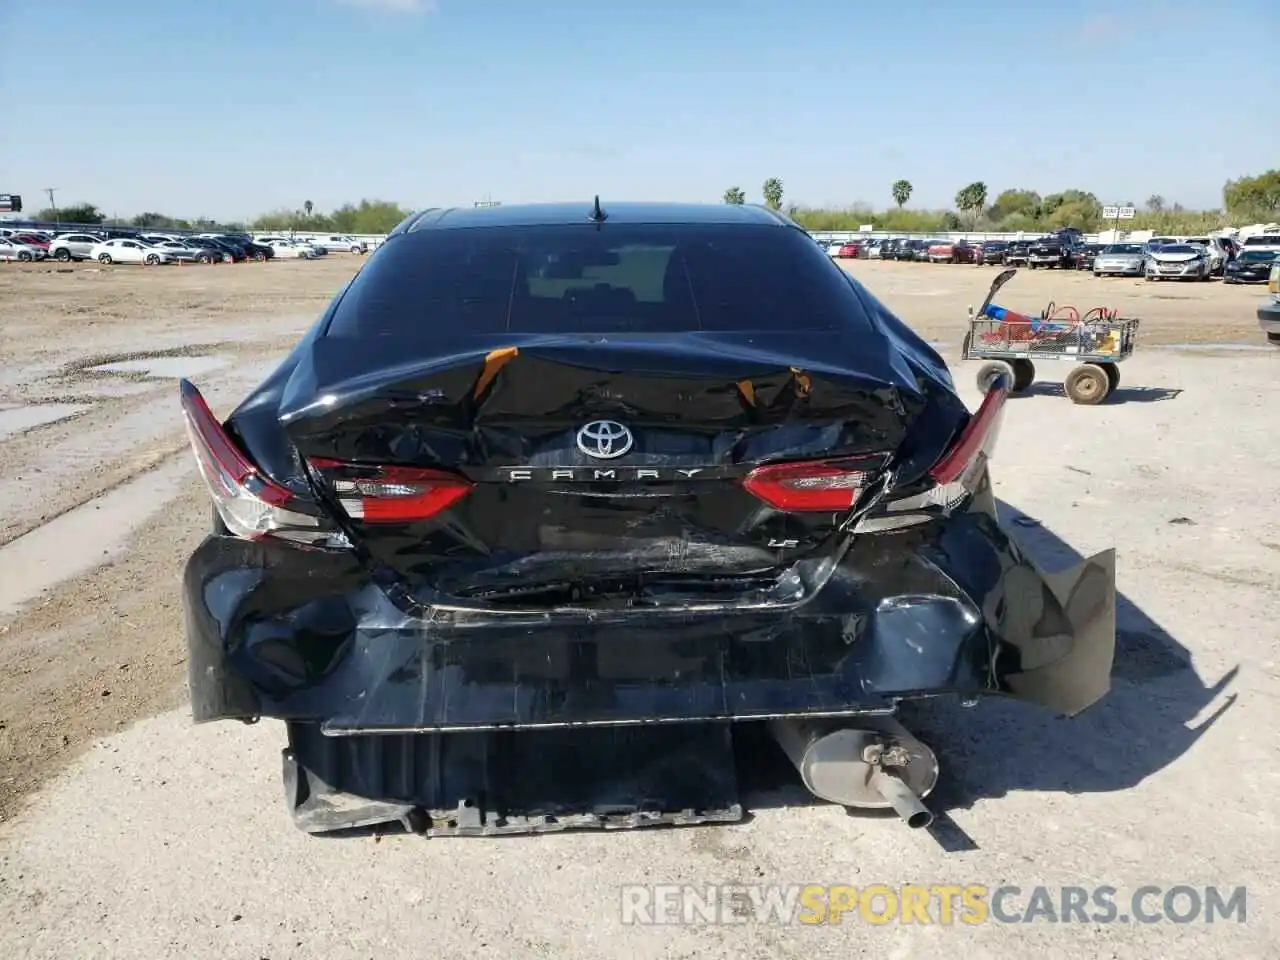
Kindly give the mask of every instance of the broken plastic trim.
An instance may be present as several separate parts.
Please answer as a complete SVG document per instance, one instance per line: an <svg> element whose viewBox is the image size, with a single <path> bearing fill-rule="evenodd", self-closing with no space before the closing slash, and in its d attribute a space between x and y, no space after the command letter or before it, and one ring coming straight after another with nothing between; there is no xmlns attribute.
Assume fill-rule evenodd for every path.
<svg viewBox="0 0 1280 960"><path fill-rule="evenodd" d="M251 541L272 537L308 546L350 547L344 536L319 515L318 508L296 496L293 492L264 476L239 449L215 417L200 392L190 381L182 379L179 386L187 433L197 465L219 516L231 535Z"/></svg>

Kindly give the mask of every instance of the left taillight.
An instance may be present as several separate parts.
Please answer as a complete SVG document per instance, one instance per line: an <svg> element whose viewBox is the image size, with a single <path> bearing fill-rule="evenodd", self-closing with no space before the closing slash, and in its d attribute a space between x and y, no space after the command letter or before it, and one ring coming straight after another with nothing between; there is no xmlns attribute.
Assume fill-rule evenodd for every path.
<svg viewBox="0 0 1280 960"><path fill-rule="evenodd" d="M873 464L865 458L853 459L828 459L765 465L752 470L741 482L746 490L771 507L783 512L847 512L853 507L862 491L873 481L883 458Z"/></svg>
<svg viewBox="0 0 1280 960"><path fill-rule="evenodd" d="M230 534L243 539L256 541L269 537L313 546L342 547L347 545L345 537L325 518L318 507L265 476L239 448L219 422L196 387L184 379L180 384L180 394L189 440L201 475L210 493L216 510Z"/></svg>

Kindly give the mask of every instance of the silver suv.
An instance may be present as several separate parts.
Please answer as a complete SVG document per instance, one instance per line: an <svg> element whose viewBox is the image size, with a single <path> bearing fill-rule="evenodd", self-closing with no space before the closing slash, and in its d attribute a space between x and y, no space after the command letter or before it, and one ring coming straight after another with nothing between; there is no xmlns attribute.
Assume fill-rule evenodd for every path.
<svg viewBox="0 0 1280 960"><path fill-rule="evenodd" d="M48 255L56 260L67 262L74 260L81 261L89 259L94 246L103 242L104 238L86 233L66 233L57 237L50 243Z"/></svg>

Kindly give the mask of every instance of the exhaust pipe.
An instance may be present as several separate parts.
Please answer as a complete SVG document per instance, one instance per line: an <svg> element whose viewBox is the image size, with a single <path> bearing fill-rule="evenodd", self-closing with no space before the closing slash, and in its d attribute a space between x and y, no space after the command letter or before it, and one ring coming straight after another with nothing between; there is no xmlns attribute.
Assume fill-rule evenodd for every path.
<svg viewBox="0 0 1280 960"><path fill-rule="evenodd" d="M822 800L857 809L894 809L911 828L923 828L933 822L933 815L921 802L936 786L939 770L936 754L891 717L858 718L854 727L845 722L788 718L769 721L770 731L798 771L806 788Z"/></svg>

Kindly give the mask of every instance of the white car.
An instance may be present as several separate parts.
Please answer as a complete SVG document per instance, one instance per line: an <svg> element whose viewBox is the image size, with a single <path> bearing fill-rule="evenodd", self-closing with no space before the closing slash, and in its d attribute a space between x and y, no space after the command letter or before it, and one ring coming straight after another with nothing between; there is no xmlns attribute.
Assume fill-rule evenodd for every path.
<svg viewBox="0 0 1280 960"><path fill-rule="evenodd" d="M44 259L47 255L46 251L42 248L0 237L0 260L11 261L32 261Z"/></svg>
<svg viewBox="0 0 1280 960"><path fill-rule="evenodd" d="M275 259L310 259L316 256L311 247L282 238L257 238L255 242L271 247L274 251Z"/></svg>
<svg viewBox="0 0 1280 960"><path fill-rule="evenodd" d="M829 257L834 258L838 257L840 249L846 245L847 241L841 240L826 241L826 251Z"/></svg>
<svg viewBox="0 0 1280 960"><path fill-rule="evenodd" d="M90 252L90 258L104 264L119 263L131 263L156 265L174 262L171 254L157 247L137 239L117 238L95 245Z"/></svg>
<svg viewBox="0 0 1280 960"><path fill-rule="evenodd" d="M1252 250L1275 252L1280 252L1280 234L1272 233L1254 234L1246 238L1241 243L1241 251Z"/></svg>
<svg viewBox="0 0 1280 960"><path fill-rule="evenodd" d="M1147 252L1144 270L1144 278L1149 281L1171 279L1208 281L1211 276L1208 251L1203 247L1187 244L1170 244L1153 248Z"/></svg>
<svg viewBox="0 0 1280 960"><path fill-rule="evenodd" d="M1208 253L1212 273L1216 275L1223 272L1226 264L1230 257L1228 251L1217 237L1191 237L1184 242L1190 245L1204 247Z"/></svg>
<svg viewBox="0 0 1280 960"><path fill-rule="evenodd" d="M347 235L327 235L309 239L311 244L327 251L340 252L348 252L352 254L364 254L368 252L368 245L363 241Z"/></svg>

